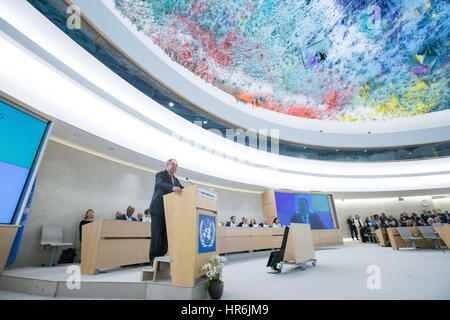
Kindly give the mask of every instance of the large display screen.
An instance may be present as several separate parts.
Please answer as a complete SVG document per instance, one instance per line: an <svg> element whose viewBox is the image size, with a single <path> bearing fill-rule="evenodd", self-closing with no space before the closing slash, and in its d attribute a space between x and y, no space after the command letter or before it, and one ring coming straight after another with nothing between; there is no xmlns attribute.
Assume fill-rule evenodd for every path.
<svg viewBox="0 0 450 320"><path fill-rule="evenodd" d="M275 200L277 216L281 225L284 226L288 226L292 223L306 223L310 224L312 230L323 229L333 229L333 221L329 203L328 195L322 194L311 194L289 193L275 192Z"/></svg>
<svg viewBox="0 0 450 320"><path fill-rule="evenodd" d="M12 224L25 188L30 175L41 144L47 131L48 122L44 122L1 101L0 102L0 224Z"/></svg>

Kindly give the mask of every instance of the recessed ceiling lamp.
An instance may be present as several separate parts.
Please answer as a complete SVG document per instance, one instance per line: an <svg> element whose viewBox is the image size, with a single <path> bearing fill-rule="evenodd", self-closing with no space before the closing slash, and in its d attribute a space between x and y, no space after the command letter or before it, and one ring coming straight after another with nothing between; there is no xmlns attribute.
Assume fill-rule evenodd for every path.
<svg viewBox="0 0 450 320"><path fill-rule="evenodd" d="M170 107L173 107L174 105L173 101L172 103L171 101L169 104Z"/></svg>

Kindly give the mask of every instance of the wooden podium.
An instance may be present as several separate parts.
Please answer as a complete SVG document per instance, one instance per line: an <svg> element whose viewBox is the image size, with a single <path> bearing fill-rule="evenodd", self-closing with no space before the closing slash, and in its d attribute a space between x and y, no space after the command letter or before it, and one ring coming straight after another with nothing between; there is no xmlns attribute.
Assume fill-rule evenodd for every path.
<svg viewBox="0 0 450 320"><path fill-rule="evenodd" d="M0 225L0 273L4 270L6 263L16 236L17 231L18 231L21 226L19 225Z"/></svg>
<svg viewBox="0 0 450 320"><path fill-rule="evenodd" d="M173 285L188 287L193 287L195 283L195 279L205 274L201 269L204 264L208 262L211 256L218 254L219 245L218 244L217 228L218 224L217 217L217 195L209 191L193 185L182 190L181 195L171 193L163 196L164 202L165 214L168 242L168 253L170 256L170 266Z"/></svg>
<svg viewBox="0 0 450 320"><path fill-rule="evenodd" d="M292 262L298 264L315 258L315 254L314 249L312 238L312 232L309 224L291 223L286 246L283 260L288 262Z"/></svg>
<svg viewBox="0 0 450 320"><path fill-rule="evenodd" d="M119 220L101 219L82 226L81 261L81 274L94 275L98 269L119 266L136 264L149 262L149 256L151 229L151 223Z"/></svg>

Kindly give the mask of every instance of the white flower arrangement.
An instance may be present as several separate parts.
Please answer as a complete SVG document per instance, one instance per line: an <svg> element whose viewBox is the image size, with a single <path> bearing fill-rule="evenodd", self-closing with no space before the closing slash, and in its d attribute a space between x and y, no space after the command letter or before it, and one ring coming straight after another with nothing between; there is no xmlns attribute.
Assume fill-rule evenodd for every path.
<svg viewBox="0 0 450 320"><path fill-rule="evenodd" d="M201 270L206 271L206 275L208 279L208 281L206 285L206 291L210 287L212 283L219 283L223 282L221 278L222 276L222 272L224 263L227 261L225 257L222 257L218 255L215 255L210 258L209 262L204 265Z"/></svg>

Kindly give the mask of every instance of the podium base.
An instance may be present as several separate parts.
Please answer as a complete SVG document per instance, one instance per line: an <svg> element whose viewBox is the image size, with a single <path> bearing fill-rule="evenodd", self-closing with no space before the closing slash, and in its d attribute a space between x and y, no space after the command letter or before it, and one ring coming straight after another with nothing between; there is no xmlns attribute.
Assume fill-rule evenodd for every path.
<svg viewBox="0 0 450 320"><path fill-rule="evenodd" d="M164 263L158 273L158 282L140 280L141 266L120 267L107 269L96 275L82 275L78 286L72 281L68 281L68 268L79 266L81 264L62 264L51 268L35 267L21 267L4 270L0 277L0 290L15 292L53 298L112 299L168 300L209 300L208 294L205 288L207 280L200 278L193 287L172 286L168 265Z"/></svg>

